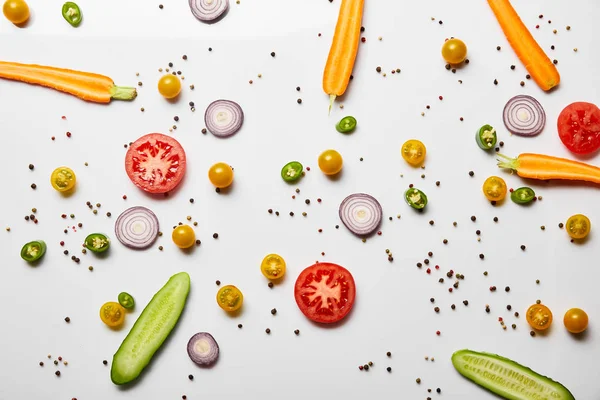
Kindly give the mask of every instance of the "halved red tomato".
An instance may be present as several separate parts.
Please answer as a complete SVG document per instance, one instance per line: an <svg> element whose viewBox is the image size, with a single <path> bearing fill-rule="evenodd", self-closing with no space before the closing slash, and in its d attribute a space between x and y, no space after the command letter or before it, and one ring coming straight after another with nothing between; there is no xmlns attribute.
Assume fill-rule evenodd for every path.
<svg viewBox="0 0 600 400"><path fill-rule="evenodd" d="M294 294L299 308L306 317L316 322L323 323L334 323L344 318L351 310L355 299L356 289L352 274L344 267L331 263L317 263L303 270L296 280Z"/></svg>
<svg viewBox="0 0 600 400"><path fill-rule="evenodd" d="M157 133L152 133L141 137L130 146L126 154L125 163L126 172L133 183L145 191L151 193L163 193L171 191L180 183L184 176L186 168L186 156L183 148L178 141L171 137Z"/></svg>
<svg viewBox="0 0 600 400"><path fill-rule="evenodd" d="M585 102L576 102L565 107L558 117L558 128L559 136L564 145L571 151L578 154L588 154L594 152L600 148L600 110L596 105Z"/></svg>

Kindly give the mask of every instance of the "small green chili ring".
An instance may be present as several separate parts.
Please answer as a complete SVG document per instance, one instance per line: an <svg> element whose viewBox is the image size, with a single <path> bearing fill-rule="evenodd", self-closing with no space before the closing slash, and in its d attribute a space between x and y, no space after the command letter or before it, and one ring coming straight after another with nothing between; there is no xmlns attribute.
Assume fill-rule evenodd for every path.
<svg viewBox="0 0 600 400"><path fill-rule="evenodd" d="M281 171L281 176L284 181L289 182L293 182L299 179L302 175L303 169L303 165L299 162L295 161L291 161L284 166Z"/></svg>
<svg viewBox="0 0 600 400"><path fill-rule="evenodd" d="M409 188L404 195L407 204L416 209L419 210L423 209L427 204L428 200L426 195L420 190L415 188Z"/></svg>
<svg viewBox="0 0 600 400"><path fill-rule="evenodd" d="M357 123L357 121L354 117L350 116L347 116L343 118L336 124L336 130L341 133L349 133L353 131L356 127Z"/></svg>
<svg viewBox="0 0 600 400"><path fill-rule="evenodd" d="M106 251L110 246L110 239L106 235L99 233L95 233L87 236L85 240L85 247L89 250L96 253L101 253Z"/></svg>
<svg viewBox="0 0 600 400"><path fill-rule="evenodd" d="M42 258L46 251L46 245L44 241L38 240L39 241L34 241L27 243L22 247L20 255L22 259L28 262L34 262Z"/></svg>
<svg viewBox="0 0 600 400"><path fill-rule="evenodd" d="M497 142L497 135L494 128L491 126L486 124L479 129L476 134L476 141L479 147L484 150L488 150L494 148Z"/></svg>
<svg viewBox="0 0 600 400"><path fill-rule="evenodd" d="M130 309L134 308L135 304L135 300L134 299L131 295L126 292L121 292L118 296L118 303L126 309Z"/></svg>
<svg viewBox="0 0 600 400"><path fill-rule="evenodd" d="M66 21L74 27L77 27L81 23L82 19L82 13L80 7L76 3L72 2L66 2L62 7L62 15Z"/></svg>
<svg viewBox="0 0 600 400"><path fill-rule="evenodd" d="M536 196L534 190L528 187L522 187L512 191L510 196L512 201L517 204L526 204L531 202Z"/></svg>

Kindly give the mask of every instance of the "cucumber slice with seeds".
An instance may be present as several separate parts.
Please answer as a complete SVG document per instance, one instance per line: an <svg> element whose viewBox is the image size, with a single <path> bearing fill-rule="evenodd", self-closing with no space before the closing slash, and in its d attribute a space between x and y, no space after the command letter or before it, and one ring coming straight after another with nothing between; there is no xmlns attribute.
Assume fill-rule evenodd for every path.
<svg viewBox="0 0 600 400"><path fill-rule="evenodd" d="M462 375L488 390L509 400L576 400L569 390L561 384L509 359L494 354L478 352L465 349L455 352L452 356L452 362L456 370Z"/></svg>
<svg viewBox="0 0 600 400"><path fill-rule="evenodd" d="M190 288L190 279L188 273L182 272L172 276L169 280L153 297L141 314L117 351L114 355L111 370L111 381L118 385L129 383L138 377L142 371L149 363L155 353L161 346L175 326L184 308Z"/></svg>

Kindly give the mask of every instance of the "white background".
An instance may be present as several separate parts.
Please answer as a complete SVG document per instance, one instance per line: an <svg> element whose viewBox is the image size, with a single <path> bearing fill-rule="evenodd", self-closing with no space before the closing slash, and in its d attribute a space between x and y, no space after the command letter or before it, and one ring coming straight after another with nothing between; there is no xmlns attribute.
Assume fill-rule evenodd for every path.
<svg viewBox="0 0 600 400"><path fill-rule="evenodd" d="M452 352L464 348L503 354L565 384L578 400L600 399L598 373L600 316L598 252L600 216L598 187L576 184L527 182L496 167L495 158L476 147L473 134L484 122L496 126L508 156L530 151L572 158L557 136L556 119L562 108L573 101L599 102L599 36L592 33L600 12L595 1L515 1L515 7L550 57L558 59L562 80L559 89L545 94L531 81L520 87L526 73L506 41L485 1L454 2L434 0L418 2L367 0L364 19L366 43L361 44L350 89L329 117L320 81L341 0L280 1L270 0L232 2L229 14L218 24L207 26L194 19L185 1L160 1L79 0L85 19L77 30L61 19L61 1L29 0L33 18L24 29L0 19L0 59L58 66L105 74L121 85L143 83L136 101L97 105L44 88L0 81L0 110L3 180L0 213L0 299L3 305L0 338L0 399L179 399L228 398L299 399L313 398L492 399L492 395L458 375L449 361ZM193 284L185 311L172 335L137 382L125 389L110 383L110 359L147 302L174 272L189 272ZM185 148L188 158L187 174L180 188L168 198L152 198L134 187L123 171L124 145L149 132L167 132L176 114L181 118L173 134ZM354 310L341 325L331 328L314 325L299 312L293 297L293 283L302 269L318 260L336 262L352 271L358 288ZM114 240L107 258L77 251L86 234L99 231L112 235L117 214L136 204L154 209L165 235L148 251L131 251ZM363 243L338 224L337 208L342 199L352 192L367 192L378 198L384 209L383 234ZM545 132L534 138L509 137L502 124L501 109L509 98L522 92L539 98L548 116ZM242 131L225 141L202 133L204 107L219 97L241 103L246 116ZM505 178L509 187L532 186L544 200L523 208L508 201L493 208L480 192L484 179L494 173ZM199 369L189 360L185 349L188 338L198 331L211 331L221 347L221 357L213 369ZM99 307L124 290L135 296L138 306L120 331L110 331L98 318ZM446 37L458 36L468 44L470 64L453 74L445 69L439 50ZM190 254L179 251L170 240L170 227L189 216L199 223L196 231L203 244ZM179 101L169 104L155 90L160 72L170 61L186 77ZM242 314L233 318L215 304L216 280L238 286L246 296ZM547 334L530 337L524 313L537 298L553 310L555 322ZM289 264L286 279L270 290L259 269L261 259L270 252L280 253ZM235 166L235 183L229 194L216 194L206 176L209 166L221 160ZM576 213L588 214L593 227L588 241L574 245L557 225ZM49 186L49 174L62 164L76 171L79 183L75 195L65 199ZM318 171L318 153L330 147L339 150L345 161L342 177L332 181ZM426 170L409 168L400 157L400 145L412 137L427 145ZM563 312L572 307L584 308L591 318L587 335L572 336L562 327ZM44 239L49 247L43 263L33 269L19 258L19 250L26 241ZM426 211L420 215L406 205L401 196L409 183L415 183L430 197ZM312 169L295 187L285 184L279 176L280 167L294 158ZM347 137L336 132L333 124L348 113L358 118L358 129ZM449 294L452 281L437 283L449 268L466 276L459 289ZM414 265L433 253L430 266L441 265L430 275ZM58 379L52 361L60 355L69 362ZM65 247L82 258L79 266L61 253ZM38 225L23 220L33 206L37 208ZM86 201L103 203L96 216L85 206ZM64 227L81 222L84 228L64 234ZM356 368L370 360L376 365L367 373ZM62 221L60 214L76 214L75 220ZM388 263L385 248L393 251L394 263ZM497 319L503 317L509 328L504 332ZM268 207L281 211L279 217L267 213ZM388 74L385 78L374 70L378 65ZM595 154L587 162L600 165ZM195 114L186 104L195 101ZM399 76L388 72L401 67Z"/></svg>

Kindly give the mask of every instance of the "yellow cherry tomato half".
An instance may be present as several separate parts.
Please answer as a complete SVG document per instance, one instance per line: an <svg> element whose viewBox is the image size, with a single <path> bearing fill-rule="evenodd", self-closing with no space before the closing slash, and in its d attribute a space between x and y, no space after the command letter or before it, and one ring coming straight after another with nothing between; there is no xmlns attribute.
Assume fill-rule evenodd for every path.
<svg viewBox="0 0 600 400"><path fill-rule="evenodd" d="M172 235L172 240L179 248L184 249L188 248L194 245L196 239L195 237L195 233L192 227L188 225L179 225L173 230Z"/></svg>
<svg viewBox="0 0 600 400"><path fill-rule="evenodd" d="M545 330L549 328L553 320L553 315L549 308L542 304L532 304L527 311L526 316L527 321L531 327L537 330Z"/></svg>
<svg viewBox="0 0 600 400"><path fill-rule="evenodd" d="M208 176L210 181L215 187L220 188L225 188L231 185L233 181L234 177L234 173L232 168L228 164L221 162L215 164L210 168L208 172Z"/></svg>
<svg viewBox="0 0 600 400"><path fill-rule="evenodd" d="M574 333L580 333L586 330L588 325L588 317L587 313L583 310L578 308L571 308L565 313L563 321L566 328L569 332Z"/></svg>
<svg viewBox="0 0 600 400"><path fill-rule="evenodd" d="M452 64L459 64L463 62L466 58L467 54L467 47L464 42L458 39L454 38L446 41L443 45L441 50L442 56L447 63Z"/></svg>
<svg viewBox="0 0 600 400"><path fill-rule="evenodd" d="M23 0L6 0L3 6L3 11L4 15L8 20L14 24L21 24L25 22L29 19L30 15L30 11L27 3Z"/></svg>
<svg viewBox="0 0 600 400"><path fill-rule="evenodd" d="M485 180L482 188L485 196L488 200L493 201L499 201L503 200L506 196L507 192L507 186L505 182L502 178L495 176L491 176Z"/></svg>
<svg viewBox="0 0 600 400"><path fill-rule="evenodd" d="M224 311L232 312L240 309L243 303L243 296L240 290L236 287L232 285L228 285L219 289L216 298L218 304Z"/></svg>
<svg viewBox="0 0 600 400"><path fill-rule="evenodd" d="M169 100L178 96L181 90L181 82L179 78L175 75L171 74L167 74L162 76L158 83L158 89L161 95Z"/></svg>
<svg viewBox="0 0 600 400"><path fill-rule="evenodd" d="M100 317L103 322L110 327L117 327L123 324L125 317L125 310L119 303L115 302L107 302L101 307L100 312Z"/></svg>
<svg viewBox="0 0 600 400"><path fill-rule="evenodd" d="M591 223L588 217L581 214L577 214L572 216L567 220L566 227L567 232L569 236L573 239L582 239L586 237L589 233L591 229Z"/></svg>
<svg viewBox="0 0 600 400"><path fill-rule="evenodd" d="M282 278L286 271L286 264L284 259L280 255L276 254L268 254L263 260L261 264L261 271L264 276L268 279L272 280L276 280Z"/></svg>
<svg viewBox="0 0 600 400"><path fill-rule="evenodd" d="M418 166L422 164L425 158L426 154L426 147L421 141L412 139L407 141L402 145L401 152L403 159L408 163L413 166Z"/></svg>
<svg viewBox="0 0 600 400"><path fill-rule="evenodd" d="M52 172L50 181L53 188L60 192L65 192L70 190L74 188L76 184L76 176L73 170L67 167L59 167Z"/></svg>
<svg viewBox="0 0 600 400"><path fill-rule="evenodd" d="M340 172L343 166L343 159L340 153L335 150L330 149L325 151L320 155L318 159L318 163L319 167L324 174L329 175L334 175Z"/></svg>

